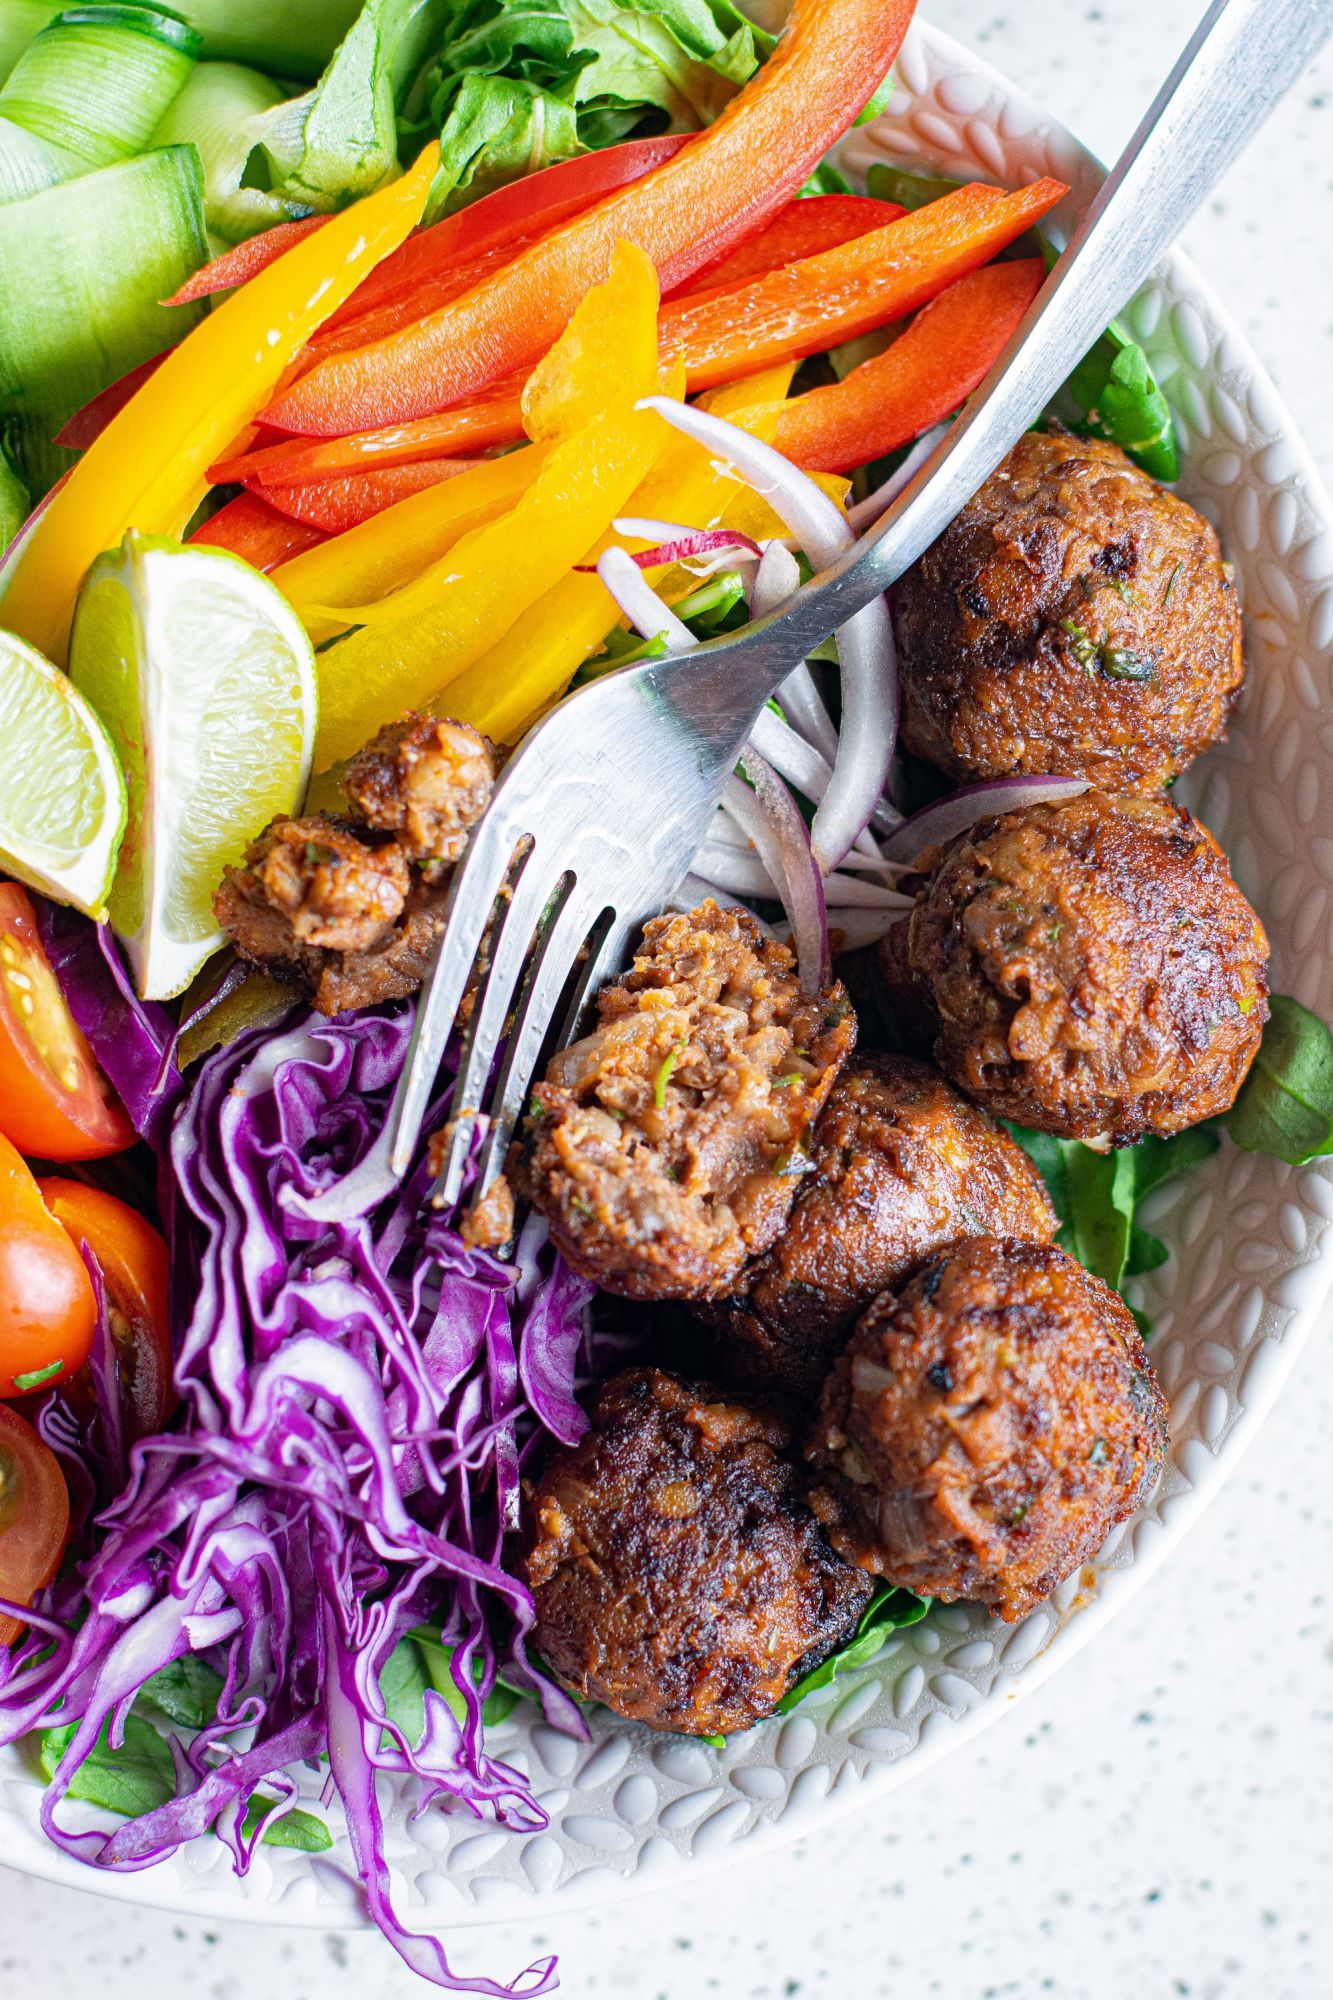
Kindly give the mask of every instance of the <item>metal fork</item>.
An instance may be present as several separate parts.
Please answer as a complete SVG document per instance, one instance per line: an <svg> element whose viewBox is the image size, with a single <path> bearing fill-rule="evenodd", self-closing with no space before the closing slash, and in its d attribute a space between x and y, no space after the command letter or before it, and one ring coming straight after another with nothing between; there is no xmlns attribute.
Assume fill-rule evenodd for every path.
<svg viewBox="0 0 1333 2000"><path fill-rule="evenodd" d="M448 1141L433 1197L444 1206L456 1203L473 1153L478 1200L499 1174L536 1063L559 1016L556 1046L575 1037L586 998L618 970L645 920L660 911L685 873L762 706L806 655L895 580L928 546L1056 394L1067 375L1164 252L1230 162L1333 30L1333 0L1216 0L1051 273L1019 331L949 434L876 528L772 615L688 653L627 668L571 694L530 733L507 765L452 881L442 948L418 1009L414 1036L384 1132L361 1170L315 1208L321 1213L362 1210L405 1173L415 1151L446 1044L477 967L472 1011L463 1035Z"/></svg>

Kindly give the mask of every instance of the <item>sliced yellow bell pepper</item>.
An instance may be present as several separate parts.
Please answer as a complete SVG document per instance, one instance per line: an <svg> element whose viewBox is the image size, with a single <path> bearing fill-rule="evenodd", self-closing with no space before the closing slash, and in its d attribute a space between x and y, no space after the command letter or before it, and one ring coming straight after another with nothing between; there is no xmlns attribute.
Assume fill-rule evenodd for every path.
<svg viewBox="0 0 1333 2000"><path fill-rule="evenodd" d="M534 442L562 438L596 419L609 405L625 398L629 384L641 385L638 394L652 394L659 368L656 323L658 280L652 260L632 242L617 242L607 282L592 287L573 313L568 327L530 374L522 393L523 424L528 435Z"/></svg>
<svg viewBox="0 0 1333 2000"><path fill-rule="evenodd" d="M537 402L554 425L592 408L593 418L549 445L539 473L511 511L466 535L407 586L374 603L340 609L360 629L319 656L320 725L314 760L317 771L355 750L377 724L431 698L499 642L525 610L558 584L609 526L672 440L660 419L633 406L657 386L656 276L642 253L628 249L617 257L583 323L566 330L566 355ZM595 347L585 338L589 317L601 328ZM683 370L678 368L670 393L683 394Z"/></svg>
<svg viewBox="0 0 1333 2000"><path fill-rule="evenodd" d="M429 705L434 712L470 722L497 742L514 742L530 719L563 692L580 665L596 650L616 620L604 587L596 575L570 573L517 620L501 642L440 691ZM709 526L729 517L730 506L739 498L757 498L724 471L706 450L687 438L676 437L623 511L635 515ZM795 366L789 363L704 397L705 407L770 440ZM650 580L670 602L697 586L698 578L677 567L649 573ZM607 536L592 549L591 561L620 537ZM765 534L783 532L776 518Z"/></svg>
<svg viewBox="0 0 1333 2000"><path fill-rule="evenodd" d="M420 218L439 157L433 143L404 177L358 202L283 254L194 327L101 433L40 515L3 598L3 621L49 657L63 663L77 590L92 561L131 529L178 536L209 487L205 471L271 397L306 341L381 260L402 242Z"/></svg>
<svg viewBox="0 0 1333 2000"><path fill-rule="evenodd" d="M270 578L288 598L317 644L356 622L349 609L339 614L339 607L382 598L408 584L470 532L511 509L536 479L548 455L548 447L536 446L506 454L405 499L274 569Z"/></svg>

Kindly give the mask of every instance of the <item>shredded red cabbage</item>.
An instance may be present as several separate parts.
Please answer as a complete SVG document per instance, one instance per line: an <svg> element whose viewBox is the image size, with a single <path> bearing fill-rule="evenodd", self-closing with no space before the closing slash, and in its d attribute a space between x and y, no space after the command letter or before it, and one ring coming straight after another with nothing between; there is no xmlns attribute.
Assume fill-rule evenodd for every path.
<svg viewBox="0 0 1333 2000"><path fill-rule="evenodd" d="M574 1704L526 1662L529 1593L503 1566L503 1539L518 1517L520 1452L539 1426L569 1442L584 1424L575 1396L592 1290L554 1255L538 1222L524 1229L513 1264L465 1247L448 1220L423 1206L431 1177L423 1159L401 1189L366 1217L315 1223L299 1205L354 1169L379 1131L411 1034L412 1008L328 1020L310 1013L278 1033L258 1029L208 1059L187 1093L157 1043L161 1024L97 970L87 948L49 928L67 994L85 986L84 1028L144 1128L164 1144L175 1192L171 1250L188 1309L178 1330L176 1380L185 1408L178 1429L133 1445L124 1489L96 1516L82 1560L38 1600L27 1637L0 1655L0 1743L55 1722L79 1721L42 1804L44 1830L64 1851L104 1868L139 1869L215 1827L243 1871L255 1842L240 1835L241 1806L260 1783L285 1803L293 1793L286 1767L328 1754L370 1911L408 1964L454 1992L540 1994L554 1986L554 1961L532 1965L511 1986L453 1973L437 1938L408 1931L392 1901L376 1775L411 1773L422 1810L446 1799L500 1825L530 1832L546 1823L522 1773L486 1752L480 1711L498 1676L531 1692L560 1726L585 1733ZM203 1655L224 1679L217 1720L177 1747L178 1796L111 1832L70 1830L59 1808L107 1718L118 1744L131 1703L150 1675L189 1652ZM423 1620L438 1622L453 1655L459 1703L427 1689L424 1733L413 1743L387 1712L379 1676L400 1637ZM85 1442L57 1402L43 1427L69 1464ZM105 1436L102 1456L120 1460L121 1440Z"/></svg>

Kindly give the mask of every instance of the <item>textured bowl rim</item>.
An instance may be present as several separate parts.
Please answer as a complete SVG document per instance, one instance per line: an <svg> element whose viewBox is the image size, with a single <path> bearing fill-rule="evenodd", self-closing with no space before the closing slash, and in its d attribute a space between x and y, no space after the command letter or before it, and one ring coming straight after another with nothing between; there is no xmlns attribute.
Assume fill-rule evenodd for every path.
<svg viewBox="0 0 1333 2000"><path fill-rule="evenodd" d="M704 1858L675 1850L653 1867L625 1875L600 1867L552 1892L533 1889L486 1905L460 1900L444 1914L410 1905L403 1911L408 1923L447 1930L542 1921L703 1877L720 1869L771 1852L882 1797L971 1741L1044 1683L1100 1631L1155 1574L1233 1471L1285 1385L1333 1286L1333 1248L1326 1248L1319 1260L1318 1280L1267 1345L1277 1349L1223 1440L1185 1490L1171 1496L1171 1519L1128 1564L1102 1576L1098 1589L1005 1684L1003 1690L959 1715L939 1710L926 1719L913 1749L895 1760L870 1763L859 1779L839 1783L776 1820L759 1817L743 1836ZM298 1929L355 1930L374 1927L354 1904L330 1905L236 1896L230 1875L219 1889L203 1882L184 1893L158 1866L123 1875L97 1870L66 1855L37 1835L0 1801L0 1829L6 1834L0 1864L19 1873L121 1902L205 1919L280 1925ZM1184 253L1174 250L1163 263L1200 304L1246 378L1264 387L1293 467L1288 476L1321 531L1333 534L1333 507L1321 475L1267 371L1232 316ZM1060 135L1088 174L1101 178L1102 166L1059 122L966 45L918 17L910 30L909 47L925 48L944 68L977 77ZM1333 659L1333 643L1315 649ZM321 1872L331 1864L315 1860L311 1866Z"/></svg>

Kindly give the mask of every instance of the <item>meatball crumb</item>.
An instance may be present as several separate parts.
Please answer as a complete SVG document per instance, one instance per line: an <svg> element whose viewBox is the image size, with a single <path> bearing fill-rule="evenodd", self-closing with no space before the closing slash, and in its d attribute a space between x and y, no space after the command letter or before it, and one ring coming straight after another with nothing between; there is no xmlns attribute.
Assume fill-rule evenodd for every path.
<svg viewBox="0 0 1333 2000"><path fill-rule="evenodd" d="M811 1501L837 1550L890 1582L933 1598L978 1600L1016 1622L1099 1549L1112 1529L1139 1504L1159 1475L1166 1442L1165 1402L1133 1319L1120 1297L1055 1246L978 1236L928 1261L898 1292L887 1292L864 1316L824 1388L808 1456L825 1474Z"/></svg>
<svg viewBox="0 0 1333 2000"><path fill-rule="evenodd" d="M494 746L467 724L411 714L385 727L351 760L343 784L353 811L369 828L394 835L406 857L421 868L429 881L438 881L461 856L471 828L488 804L496 774Z"/></svg>

